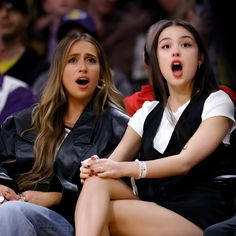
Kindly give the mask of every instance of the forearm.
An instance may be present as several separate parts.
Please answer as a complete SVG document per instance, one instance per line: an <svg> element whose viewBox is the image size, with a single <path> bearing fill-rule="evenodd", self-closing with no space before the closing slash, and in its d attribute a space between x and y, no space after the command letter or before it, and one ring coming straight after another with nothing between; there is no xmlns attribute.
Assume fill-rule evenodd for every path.
<svg viewBox="0 0 236 236"><path fill-rule="evenodd" d="M54 206L59 205L61 200L62 194L63 193L57 192L47 192L33 191L29 190L22 193L25 201L39 205L46 207L50 207Z"/></svg>
<svg viewBox="0 0 236 236"><path fill-rule="evenodd" d="M141 138L132 128L128 127L122 139L117 147L113 152L109 158L112 160L117 161L129 161L134 160L140 149L141 145Z"/></svg>

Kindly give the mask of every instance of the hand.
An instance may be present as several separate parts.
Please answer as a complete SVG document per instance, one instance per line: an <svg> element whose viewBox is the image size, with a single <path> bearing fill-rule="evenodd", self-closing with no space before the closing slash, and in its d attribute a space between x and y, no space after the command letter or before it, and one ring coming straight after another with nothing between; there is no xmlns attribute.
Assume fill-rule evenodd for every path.
<svg viewBox="0 0 236 236"><path fill-rule="evenodd" d="M1 204L7 201L14 200L19 200L20 198L21 197L17 194L16 193L14 190L6 186L2 185L0 185L0 204Z"/></svg>
<svg viewBox="0 0 236 236"><path fill-rule="evenodd" d="M59 204L61 200L62 194L63 193L55 192L45 192L28 190L20 194L23 198L22 200L26 201L27 202L33 203L41 206L48 207L54 206Z"/></svg>
<svg viewBox="0 0 236 236"><path fill-rule="evenodd" d="M100 158L96 155L94 155L89 158L81 162L80 173L81 183L84 183L85 180L90 177L97 174L91 169L90 170L90 166L95 160L95 163L96 161L97 163Z"/></svg>
<svg viewBox="0 0 236 236"><path fill-rule="evenodd" d="M86 177L86 174L90 176L93 175L104 178L118 178L122 177L121 168L121 162L113 161L114 160L103 158L105 159L100 159L96 156L94 156L85 162L86 167L84 166L82 169L83 170L84 170L83 175L83 177ZM87 172L83 168L87 169Z"/></svg>

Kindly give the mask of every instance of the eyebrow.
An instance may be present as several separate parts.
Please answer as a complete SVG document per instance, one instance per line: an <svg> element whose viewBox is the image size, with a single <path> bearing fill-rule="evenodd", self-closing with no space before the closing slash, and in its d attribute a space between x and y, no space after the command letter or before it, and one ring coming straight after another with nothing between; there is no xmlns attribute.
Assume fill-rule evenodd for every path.
<svg viewBox="0 0 236 236"><path fill-rule="evenodd" d="M183 35L185 36L182 36L178 39L183 39L188 38L192 40L194 40L194 38L188 35ZM171 38L170 37L166 37L162 39L159 41L159 43L166 40L171 40Z"/></svg>
<svg viewBox="0 0 236 236"><path fill-rule="evenodd" d="M82 54L78 53L72 53L70 54L69 52L68 57L72 57L75 56L75 57ZM97 58L97 56L91 53L85 53L85 56L91 56Z"/></svg>

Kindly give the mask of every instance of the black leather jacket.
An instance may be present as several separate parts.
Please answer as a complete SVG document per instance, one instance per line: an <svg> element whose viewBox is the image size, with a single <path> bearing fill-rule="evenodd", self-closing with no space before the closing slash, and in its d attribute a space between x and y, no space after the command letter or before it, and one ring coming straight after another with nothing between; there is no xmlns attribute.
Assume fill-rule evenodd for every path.
<svg viewBox="0 0 236 236"><path fill-rule="evenodd" d="M81 161L90 157L91 155L96 154L101 157L108 157L118 144L126 129L129 117L113 106L109 104L101 115L97 120L91 105L86 108L86 109L76 123L74 127L63 142L58 151L54 165L54 173L51 179L39 186L39 190L44 191L58 191L62 192L62 200L60 206L53 209L63 214L73 224L74 209L81 187L79 175L79 170ZM16 174L22 173L30 169L34 161L34 157L33 146L36 135L36 129L22 134L23 131L29 129L31 122L31 116L32 108L17 113L6 120L2 125L0 131L0 183L8 186L18 191L16 181L14 181Z"/></svg>

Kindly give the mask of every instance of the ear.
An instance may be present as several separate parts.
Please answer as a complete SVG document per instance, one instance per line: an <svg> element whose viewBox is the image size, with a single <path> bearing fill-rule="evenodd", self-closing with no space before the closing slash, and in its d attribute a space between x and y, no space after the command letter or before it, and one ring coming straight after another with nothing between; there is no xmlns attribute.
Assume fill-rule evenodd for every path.
<svg viewBox="0 0 236 236"><path fill-rule="evenodd" d="M203 54L200 54L198 60L198 65L200 65L204 62L204 58Z"/></svg>

